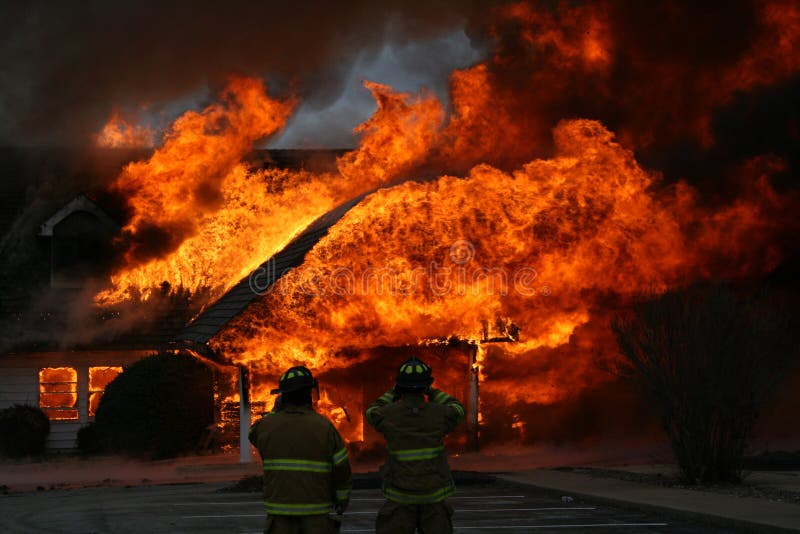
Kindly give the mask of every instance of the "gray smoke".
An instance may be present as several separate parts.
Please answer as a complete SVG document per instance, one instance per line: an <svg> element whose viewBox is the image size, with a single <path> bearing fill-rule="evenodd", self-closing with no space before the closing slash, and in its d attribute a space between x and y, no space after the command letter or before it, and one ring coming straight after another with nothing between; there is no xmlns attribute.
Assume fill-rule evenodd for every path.
<svg viewBox="0 0 800 534"><path fill-rule="evenodd" d="M82 144L107 120L114 106L129 112L140 112L144 105L152 116L174 114L173 100L200 98L221 84L230 73L267 77L278 92L296 91L311 113L337 103L344 110L363 97L357 95L352 102L342 101L343 89L352 89L352 80L382 71L375 63L396 51L400 59L391 66L395 79L405 73L418 84L442 86L449 70L472 59L462 46L467 39L462 32L472 17L487 10L486 1L375 2L371 1L225 2L86 1L88 2L4 2L0 7L0 135L0 144ZM347 135L342 141L328 137L323 144L350 144ZM326 125L335 123L342 115L334 113ZM288 138L304 139L301 131ZM456 47L448 39L462 39Z"/></svg>

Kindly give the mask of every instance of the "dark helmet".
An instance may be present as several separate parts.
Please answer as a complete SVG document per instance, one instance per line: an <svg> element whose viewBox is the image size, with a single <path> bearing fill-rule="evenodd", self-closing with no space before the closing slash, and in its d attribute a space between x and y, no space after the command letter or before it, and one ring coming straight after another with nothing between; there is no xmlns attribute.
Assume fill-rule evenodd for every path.
<svg viewBox="0 0 800 534"><path fill-rule="evenodd" d="M411 358L400 366L396 380L396 387L407 388L413 388L424 389L429 387L434 381L431 368L426 364L415 357Z"/></svg>
<svg viewBox="0 0 800 534"><path fill-rule="evenodd" d="M279 383L279 387L271 391L272 394L283 393L287 393L307 388L312 388L317 387L317 381L313 376L310 370L304 366L295 366L286 371L280 378Z"/></svg>

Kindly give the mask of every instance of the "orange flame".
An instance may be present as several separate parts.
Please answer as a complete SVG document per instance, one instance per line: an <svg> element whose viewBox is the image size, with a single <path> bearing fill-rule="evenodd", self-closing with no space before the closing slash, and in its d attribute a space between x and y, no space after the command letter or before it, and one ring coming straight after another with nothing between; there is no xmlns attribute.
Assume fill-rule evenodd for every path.
<svg viewBox="0 0 800 534"><path fill-rule="evenodd" d="M217 296L285 245L320 214L361 193L374 191L341 219L308 254L303 265L287 275L212 339L212 348L264 377L299 363L328 372L367 364L374 348L413 345L451 336L480 343L484 323L514 325L523 331L518 343L482 345L477 353L483 401L495 405L556 403L609 380L596 366L616 354L606 320L613 309L644 291L658 291L703 278L761 275L777 266L783 250L775 238L786 224L787 209L796 199L776 195L767 178L782 165L779 161L751 160L746 194L722 207L703 206L698 192L683 181L668 187L638 163L630 147L650 145L662 130L669 139L692 137L710 146L710 112L738 91L775 83L800 70L800 56L790 48L800 29L798 8L789 2L758 2L759 28L753 44L714 73L683 68L668 61L651 63L632 50L631 66L644 85L627 94L613 84L621 36L613 33L611 17L595 6L561 7L554 16L520 4L499 9L500 25L511 20L531 55L514 80L503 79L513 62L501 52L486 63L453 73L450 117L433 94L401 94L384 85L365 82L379 105L375 115L356 129L362 136L359 148L338 158L336 171L324 172L252 169L242 162L254 143L281 128L295 102L268 98L261 81L233 78L216 105L180 117L164 137L164 143L148 161L129 164L114 186L130 200L132 217L125 229L127 261L97 300L108 304L147 293L164 281ZM601 121L584 119L552 121L549 114L562 112L562 93L577 87L579 100L589 95L630 114L620 127L620 141ZM344 426L349 407L327 390L319 400L319 408ZM531 427L518 417L514 430L525 435ZM268 397L262 387L254 386L254 400ZM552 133L553 157L534 157L549 148ZM364 429L350 428L347 435L358 440ZM581 93L581 84L591 85L594 92Z"/></svg>
<svg viewBox="0 0 800 534"><path fill-rule="evenodd" d="M95 142L97 146L105 148L148 148L153 146L154 142L155 134L153 130L144 126L131 124L124 120L120 114L119 110L115 110L107 123L95 138Z"/></svg>
<svg viewBox="0 0 800 534"><path fill-rule="evenodd" d="M164 282L196 292L206 288L213 299L281 248L319 216L361 192L389 182L423 158L427 144L443 114L440 104L431 96L416 99L377 84L364 82L381 104L373 120L358 128L364 134L361 148L339 158L339 172L316 174L305 170L249 169L242 161L255 142L277 131L284 123L294 103L272 100L266 95L261 81L234 77L221 95L221 102L210 106L200 113L187 112L173 124L162 145L149 160L129 164L115 182L114 189L126 195L133 213L123 232L130 243L124 266L112 276L112 287L96 295L97 303L110 304L137 297L147 298Z"/></svg>

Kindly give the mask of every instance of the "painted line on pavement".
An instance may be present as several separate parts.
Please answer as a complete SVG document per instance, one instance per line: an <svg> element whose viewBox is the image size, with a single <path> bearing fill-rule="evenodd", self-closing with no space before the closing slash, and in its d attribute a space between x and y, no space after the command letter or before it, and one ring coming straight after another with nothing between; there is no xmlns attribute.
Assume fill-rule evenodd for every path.
<svg viewBox="0 0 800 534"><path fill-rule="evenodd" d="M511 511L555 511L578 510L596 510L596 507L540 507L538 508L517 508L495 509L490 508L486 509L455 509L456 512L497 512L504 511L502 512Z"/></svg>
<svg viewBox="0 0 800 534"><path fill-rule="evenodd" d="M496 512L514 512L555 511L577 511L596 510L596 507L547 507L543 508L496 508L474 509L454 509L455 512L464 513L481 512L479 513ZM235 517L261 517L266 515L264 514L215 514L213 515L195 515L181 516L185 519ZM358 515L377 514L379 510L361 511L345 512L344 516L353 515Z"/></svg>
<svg viewBox="0 0 800 534"><path fill-rule="evenodd" d="M656 527L669 526L669 523L608 523L606 524L591 524L569 525L532 525L510 526L500 526L492 525L468 527L454 527L454 531L482 529L506 529L510 530L519 529L535 529L558 528L608 528L619 527L623 528L634 527ZM374 528L369 529L341 529L341 533L375 532ZM261 530L260 531L246 532L241 534L261 534Z"/></svg>
<svg viewBox="0 0 800 534"><path fill-rule="evenodd" d="M557 528L609 528L620 527L624 528L629 527L655 527L668 526L668 523L603 523L599 524L559 524L537 525L500 526L491 525L485 526L454 527L454 530L470 530L490 528L495 529L534 529Z"/></svg>
<svg viewBox="0 0 800 534"><path fill-rule="evenodd" d="M181 516L182 519L215 518L243 518L256 517L267 518L265 513L260 514L241 514L219 515L199 515L185 516Z"/></svg>
<svg viewBox="0 0 800 534"><path fill-rule="evenodd" d="M527 498L523 495L502 495L500 496L455 496L446 498L449 501L453 500L466 499L518 499ZM355 499L350 499L351 502L356 501L385 501L385 498L359 498Z"/></svg>
<svg viewBox="0 0 800 534"><path fill-rule="evenodd" d="M454 512L459 513L482 512L480 513L493 512L503 512L542 511L555 511L596 510L596 507L559 507L555 508L503 508L495 509L491 508L481 509L454 509ZM354 515L377 514L378 510L373 511L344 512L344 515Z"/></svg>
<svg viewBox="0 0 800 534"><path fill-rule="evenodd" d="M161 506L189 506L232 505L262 505L264 501L234 501L230 502L202 502L180 503L162 503L154 502L150 504Z"/></svg>
<svg viewBox="0 0 800 534"><path fill-rule="evenodd" d="M608 528L621 527L625 528L630 527L645 527L668 526L668 523L606 523L604 524L577 524L567 525L563 524L541 525L498 526L496 525L491 525L464 527L454 527L454 531L485 529L502 529L507 530L530 529L567 528ZM342 529L341 533L360 532L374 532L374 529Z"/></svg>
<svg viewBox="0 0 800 534"><path fill-rule="evenodd" d="M170 503L161 503L155 502L150 504L161 506L167 505L170 506L213 506L236 505L260 505L264 501L250 501L206 502L194 501L196 502ZM447 501L459 499L463 500L468 499L521 499L526 497L521 495L513 495L509 496L457 496L448 498ZM352 498L349 502L381 502L387 500L384 498Z"/></svg>

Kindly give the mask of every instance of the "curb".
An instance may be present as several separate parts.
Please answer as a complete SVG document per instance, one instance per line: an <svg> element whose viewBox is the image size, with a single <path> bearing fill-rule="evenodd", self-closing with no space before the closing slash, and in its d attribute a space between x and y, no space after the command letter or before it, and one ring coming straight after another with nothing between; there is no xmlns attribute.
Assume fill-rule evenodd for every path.
<svg viewBox="0 0 800 534"><path fill-rule="evenodd" d="M523 486L534 488L550 496L561 497L566 493L571 497L634 511L657 513L681 520L687 520L711 526L733 529L737 532L754 533L793 533L800 532L800 525L796 528L788 528L727 517L715 514L705 513L611 497L590 493L565 490L554 487L541 485L515 478L516 474L505 472L501 473L494 473L498 480Z"/></svg>

